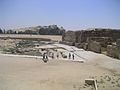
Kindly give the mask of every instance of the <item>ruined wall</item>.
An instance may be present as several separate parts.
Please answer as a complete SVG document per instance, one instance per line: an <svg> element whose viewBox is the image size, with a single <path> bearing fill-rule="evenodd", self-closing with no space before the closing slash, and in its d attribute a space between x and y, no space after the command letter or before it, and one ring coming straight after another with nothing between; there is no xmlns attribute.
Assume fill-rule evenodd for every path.
<svg viewBox="0 0 120 90"><path fill-rule="evenodd" d="M115 45L108 45L107 48L107 55L111 57L118 58L119 58L118 55L117 46Z"/></svg>
<svg viewBox="0 0 120 90"><path fill-rule="evenodd" d="M70 31L66 32L63 36L63 41L72 42L76 42L76 35L74 31Z"/></svg>
<svg viewBox="0 0 120 90"><path fill-rule="evenodd" d="M111 45L108 45L107 48L107 54L108 56L120 59L120 39L117 39L117 42Z"/></svg>
<svg viewBox="0 0 120 90"><path fill-rule="evenodd" d="M104 29L96 28L94 29L89 30L73 31L67 31L63 36L63 42L68 45L74 45L79 48L83 48L83 49L92 51L100 53L105 52L107 52L109 56L113 55L113 57L119 57L118 53L120 53L120 40L118 40L116 39L119 39L120 39L120 30L114 29ZM109 46L107 45L112 45L112 43L116 42L116 40L117 40L117 44L116 46Z"/></svg>
<svg viewBox="0 0 120 90"><path fill-rule="evenodd" d="M76 36L76 42L78 43L87 42L87 39L91 37L112 37L112 41L116 41L116 39L120 38L120 30L106 29L94 29L96 30L82 31L77 31L76 34L77 38ZM96 40L97 40L97 39L96 38Z"/></svg>
<svg viewBox="0 0 120 90"><path fill-rule="evenodd" d="M119 48L120 46L120 38L119 40L118 38L116 43Z"/></svg>
<svg viewBox="0 0 120 90"><path fill-rule="evenodd" d="M91 40L94 41L99 42L101 46L106 48L108 46L106 45L111 45L113 43L111 42L115 42L114 41L112 37L91 37L87 38L87 40L88 44Z"/></svg>
<svg viewBox="0 0 120 90"><path fill-rule="evenodd" d="M95 41L100 42L102 45L103 46L107 47L108 44L112 42L116 42L116 40L120 38L120 30L108 29L94 29L92 30L88 30L74 31L67 31L63 36L63 41L71 42L80 43L85 43L90 41L88 40L92 40L91 39Z"/></svg>
<svg viewBox="0 0 120 90"><path fill-rule="evenodd" d="M117 39L117 43L116 41L117 46L117 50L119 54L118 57L120 60L120 39Z"/></svg>
<svg viewBox="0 0 120 90"><path fill-rule="evenodd" d="M90 41L88 44L88 50L98 53L101 53L101 46L99 42L94 41Z"/></svg>

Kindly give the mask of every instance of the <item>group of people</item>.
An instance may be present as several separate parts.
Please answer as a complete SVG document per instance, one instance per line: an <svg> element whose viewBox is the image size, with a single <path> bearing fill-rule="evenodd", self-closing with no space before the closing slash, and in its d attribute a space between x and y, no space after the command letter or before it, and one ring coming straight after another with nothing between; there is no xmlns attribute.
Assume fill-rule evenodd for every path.
<svg viewBox="0 0 120 90"><path fill-rule="evenodd" d="M43 53L43 60L46 64L48 60L48 54L47 53ZM69 59L73 59L73 61L75 57L74 54L69 53L69 56L68 54ZM55 56L53 52L51 58L54 59L55 57ZM59 57L59 53L58 52L56 56L58 60Z"/></svg>
<svg viewBox="0 0 120 90"><path fill-rule="evenodd" d="M54 53L52 53L52 59L56 58L55 57ZM58 60L59 57L59 53L58 52L56 56Z"/></svg>
<svg viewBox="0 0 120 90"><path fill-rule="evenodd" d="M43 53L43 60L46 64L48 60L48 54L47 53ZM55 57L54 53L52 53L51 58L54 59ZM58 60L59 57L59 53L58 52L56 56Z"/></svg>

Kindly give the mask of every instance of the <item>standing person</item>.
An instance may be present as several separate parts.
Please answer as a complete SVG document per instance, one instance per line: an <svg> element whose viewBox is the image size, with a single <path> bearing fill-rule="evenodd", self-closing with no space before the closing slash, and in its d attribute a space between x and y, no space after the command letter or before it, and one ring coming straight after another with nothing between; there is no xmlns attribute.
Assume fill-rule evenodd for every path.
<svg viewBox="0 0 120 90"><path fill-rule="evenodd" d="M69 59L71 59L71 53L69 53Z"/></svg>
<svg viewBox="0 0 120 90"><path fill-rule="evenodd" d="M54 53L52 53L52 59L54 59Z"/></svg>
<svg viewBox="0 0 120 90"><path fill-rule="evenodd" d="M43 56L43 60L46 64L48 60L48 57L46 53L44 53Z"/></svg>
<svg viewBox="0 0 120 90"><path fill-rule="evenodd" d="M72 54L72 57L74 61L74 54Z"/></svg>
<svg viewBox="0 0 120 90"><path fill-rule="evenodd" d="M46 59L48 62L48 54L46 52Z"/></svg>
<svg viewBox="0 0 120 90"><path fill-rule="evenodd" d="M57 53L57 60L59 57L59 53Z"/></svg>
<svg viewBox="0 0 120 90"><path fill-rule="evenodd" d="M45 58L45 53L43 53L43 61Z"/></svg>

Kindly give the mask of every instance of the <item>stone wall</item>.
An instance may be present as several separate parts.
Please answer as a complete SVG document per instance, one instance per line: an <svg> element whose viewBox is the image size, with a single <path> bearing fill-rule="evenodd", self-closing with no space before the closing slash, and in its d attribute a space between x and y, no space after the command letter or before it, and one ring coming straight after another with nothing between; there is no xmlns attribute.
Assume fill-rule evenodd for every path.
<svg viewBox="0 0 120 90"><path fill-rule="evenodd" d="M119 38L120 38L120 30L106 29L94 29L96 30L91 30L85 31L87 30L83 31L77 31L76 34L77 38L76 36L76 42L79 43L86 42L87 40L87 38L94 37L109 37L107 38L112 37L113 42L114 41Z"/></svg>
<svg viewBox="0 0 120 90"><path fill-rule="evenodd" d="M87 39L88 44L90 40L91 42L91 40L94 41L99 42L101 46L106 48L107 46L108 45L113 44L111 43L115 41L111 38L113 37L90 37L88 38Z"/></svg>
<svg viewBox="0 0 120 90"><path fill-rule="evenodd" d="M98 53L101 53L101 46L99 42L94 41L90 41L88 44L88 50Z"/></svg>
<svg viewBox="0 0 120 90"><path fill-rule="evenodd" d="M74 31L69 31L64 34L62 39L64 40L62 41L72 42L76 42L76 35Z"/></svg>

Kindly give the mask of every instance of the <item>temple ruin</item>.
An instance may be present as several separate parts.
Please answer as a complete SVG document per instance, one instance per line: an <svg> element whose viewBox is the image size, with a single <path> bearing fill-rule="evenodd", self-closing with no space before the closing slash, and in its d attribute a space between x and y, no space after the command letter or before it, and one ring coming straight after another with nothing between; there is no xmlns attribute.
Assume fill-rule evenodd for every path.
<svg viewBox="0 0 120 90"><path fill-rule="evenodd" d="M75 46L79 48L82 48L86 50L93 51L97 53L102 53L112 57L120 59L120 30L118 29L106 29L96 28L94 29L85 30L75 31L68 31L64 34L62 38L62 42L61 43L69 45Z"/></svg>

